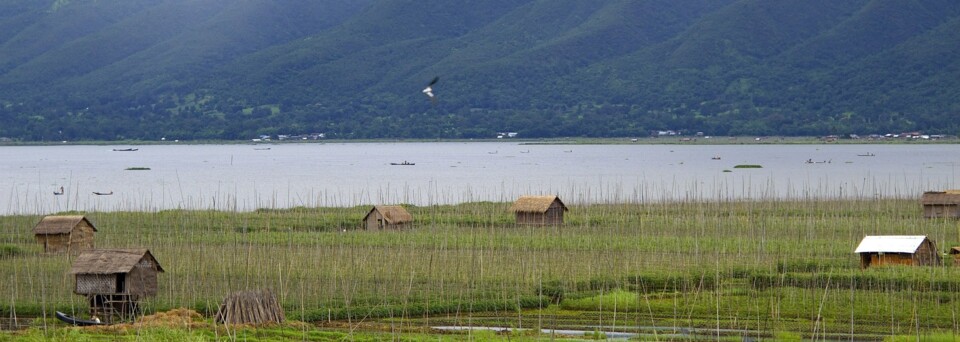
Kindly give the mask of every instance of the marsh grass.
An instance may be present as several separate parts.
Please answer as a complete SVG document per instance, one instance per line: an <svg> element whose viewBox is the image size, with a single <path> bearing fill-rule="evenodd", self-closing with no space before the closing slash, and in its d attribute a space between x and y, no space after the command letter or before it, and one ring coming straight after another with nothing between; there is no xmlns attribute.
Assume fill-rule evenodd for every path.
<svg viewBox="0 0 960 342"><path fill-rule="evenodd" d="M931 342L953 342L960 341L960 335L955 332L931 332L927 333L923 333L914 335L897 335L884 338L883 342L910 342L920 340L918 341Z"/></svg>
<svg viewBox="0 0 960 342"><path fill-rule="evenodd" d="M960 239L955 220L923 220L917 201L900 199L845 200L693 201L662 203L621 203L572 206L564 226L536 227L514 225L507 203L484 202L431 206L406 206L416 219L415 228L403 231L360 231L360 220L370 207L266 209L249 212L170 210L155 212L85 212L97 227L96 246L106 248L147 247L167 272L160 275L159 295L144 302L149 311L188 306L210 316L228 293L241 289L272 288L290 317L311 321L363 322L379 319L395 321L399 327L441 321L467 325L482 322L526 327L585 324L619 326L689 326L800 333L806 336L849 333L908 334L918 331L959 331L960 274L955 267L887 267L860 271L854 249L864 235L889 234L928 235L942 251ZM42 254L29 232L41 216L0 216L0 245L22 251L0 259L0 296L5 302L0 315L41 315L56 310L85 313L85 298L73 294L74 279L66 274L74 256ZM595 313L577 318L551 314L551 304L564 309Z"/></svg>

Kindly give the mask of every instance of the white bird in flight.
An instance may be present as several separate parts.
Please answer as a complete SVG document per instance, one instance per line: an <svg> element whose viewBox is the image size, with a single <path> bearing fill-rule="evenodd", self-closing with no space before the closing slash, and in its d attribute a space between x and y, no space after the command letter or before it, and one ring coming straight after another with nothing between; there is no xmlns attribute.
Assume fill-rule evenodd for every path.
<svg viewBox="0 0 960 342"><path fill-rule="evenodd" d="M433 92L432 86L438 82L439 78L437 75L427 86L427 87L422 90L422 92L432 101L430 102L436 103L436 98Z"/></svg>

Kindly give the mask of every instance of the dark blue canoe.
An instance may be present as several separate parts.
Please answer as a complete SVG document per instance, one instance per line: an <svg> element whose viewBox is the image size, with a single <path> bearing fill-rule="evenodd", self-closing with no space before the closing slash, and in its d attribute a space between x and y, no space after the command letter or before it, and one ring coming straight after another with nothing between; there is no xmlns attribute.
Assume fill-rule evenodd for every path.
<svg viewBox="0 0 960 342"><path fill-rule="evenodd" d="M56 311L56 317L60 320L66 323L77 326L105 325L106 324L98 321L88 320L83 320L75 318L68 316L62 312Z"/></svg>

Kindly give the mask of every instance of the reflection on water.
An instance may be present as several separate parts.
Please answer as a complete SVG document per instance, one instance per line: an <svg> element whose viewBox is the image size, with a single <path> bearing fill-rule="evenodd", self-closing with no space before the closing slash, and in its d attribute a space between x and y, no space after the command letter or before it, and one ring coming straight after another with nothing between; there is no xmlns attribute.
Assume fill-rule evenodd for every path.
<svg viewBox="0 0 960 342"><path fill-rule="evenodd" d="M521 194L558 194L568 204L607 202L634 202L751 199L868 198L878 197L917 198L922 191L956 187L956 169L960 159L957 145L524 145L511 142L448 142L440 143L365 143L244 145L160 145L138 146L138 151L116 152L120 146L0 146L0 213L46 213L70 210L159 210L181 208L240 210L302 206L349 206L379 203L446 204L474 201L511 201ZM735 168L740 164L758 165L762 168ZM112 193L100 197L93 192ZM64 194L55 195L62 185Z"/></svg>

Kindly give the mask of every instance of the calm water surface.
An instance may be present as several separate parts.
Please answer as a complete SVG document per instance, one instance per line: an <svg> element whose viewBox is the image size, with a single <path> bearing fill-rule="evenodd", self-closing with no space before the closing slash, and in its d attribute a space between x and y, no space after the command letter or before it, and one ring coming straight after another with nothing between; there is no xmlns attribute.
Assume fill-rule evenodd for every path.
<svg viewBox="0 0 960 342"><path fill-rule="evenodd" d="M93 211L190 209L247 210L301 206L343 206L402 203L421 205L458 203L472 201L511 201L521 194L558 194L566 203L635 202L694 200L826 198L918 197L925 190L957 188L960 145L525 145L507 142L447 142L439 143L353 143L331 144L88 146L0 146L0 214L43 214L69 210ZM739 164L762 165L757 169L733 168ZM113 152L113 148L140 148L133 152ZM407 166L390 165L406 161L416 164ZM98 196L92 192L113 192L108 196ZM150 168L142 171L126 169L138 167ZM64 195L53 195L62 186Z"/></svg>

